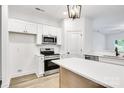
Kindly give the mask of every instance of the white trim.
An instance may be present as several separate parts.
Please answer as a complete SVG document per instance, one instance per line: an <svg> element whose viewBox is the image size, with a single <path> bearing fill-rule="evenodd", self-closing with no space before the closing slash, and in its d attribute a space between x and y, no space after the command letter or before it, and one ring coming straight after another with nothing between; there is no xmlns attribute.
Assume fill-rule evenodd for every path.
<svg viewBox="0 0 124 93"><path fill-rule="evenodd" d="M11 75L11 78L19 77L22 76L32 74L36 73L36 71L26 71L28 72L21 73L17 74L19 73L12 74L14 75Z"/></svg>
<svg viewBox="0 0 124 93"><path fill-rule="evenodd" d="M38 78L41 77L45 76L44 75L44 74L35 73Z"/></svg>
<svg viewBox="0 0 124 93"><path fill-rule="evenodd" d="M2 59L1 57L2 61L2 87L4 88L9 87L10 82L9 67L10 66L8 58L8 45L9 47L8 38L8 6L7 5L3 5L1 6L1 10L2 16L1 14L2 24L1 22L2 26L1 29L2 27Z"/></svg>

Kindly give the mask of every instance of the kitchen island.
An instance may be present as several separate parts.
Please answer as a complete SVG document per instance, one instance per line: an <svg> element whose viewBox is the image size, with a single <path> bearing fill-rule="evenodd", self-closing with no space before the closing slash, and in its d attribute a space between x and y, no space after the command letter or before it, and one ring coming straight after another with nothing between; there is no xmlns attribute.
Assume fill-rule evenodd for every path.
<svg viewBox="0 0 124 93"><path fill-rule="evenodd" d="M66 59L55 60L53 61L54 63L59 65L60 67L60 87L75 87L73 88L80 87L85 87L89 88L96 87L94 88L101 87L99 88L110 87L120 88L124 87L124 66L114 65L115 64L110 64L99 62L88 60L83 59L79 58L64 58Z"/></svg>

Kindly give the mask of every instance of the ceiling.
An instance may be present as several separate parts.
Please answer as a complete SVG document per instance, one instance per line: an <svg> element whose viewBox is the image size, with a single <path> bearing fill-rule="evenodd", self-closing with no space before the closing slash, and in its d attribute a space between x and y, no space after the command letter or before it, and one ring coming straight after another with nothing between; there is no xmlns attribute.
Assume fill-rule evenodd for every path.
<svg viewBox="0 0 124 93"><path fill-rule="evenodd" d="M63 12L66 11L66 6L60 5L10 5L9 7L9 11L12 12L23 13L36 16L39 17L44 17L42 16L47 17L54 19L59 20L64 18ZM44 10L44 12L36 10L35 8L39 8L43 10Z"/></svg>
<svg viewBox="0 0 124 93"><path fill-rule="evenodd" d="M64 18L63 12L67 11L67 9L66 5L10 5L9 8L10 11L14 11L19 12L17 11L25 13L43 15L53 17L59 19ZM84 15L94 19L99 18L101 18L107 16L113 16L124 15L123 9L124 11L124 6L122 5L84 5L86 6L82 6L82 16ZM39 14L39 11L35 10L35 8L39 8L45 10L45 12L40 12Z"/></svg>
<svg viewBox="0 0 124 93"><path fill-rule="evenodd" d="M111 32L111 28L115 28L117 27L114 27L119 25L119 26L124 24L124 6L122 5L84 5L86 6L82 6L82 12L81 16L85 16L92 19L93 21L94 19L94 28L104 33L104 32L107 33L107 32L109 33ZM23 13L36 16L39 17L48 17L56 20L60 20L68 17L67 13L66 15L62 14L65 12L67 12L67 6L65 5L11 5L13 6L9 6L9 10L10 12ZM34 8L39 8L45 11L45 12L38 11Z"/></svg>
<svg viewBox="0 0 124 93"><path fill-rule="evenodd" d="M120 32L124 31L124 11L123 13L124 9L124 5L97 5L93 6L86 6L86 11L85 15L93 19L94 19L94 28L100 32L106 34L120 33Z"/></svg>

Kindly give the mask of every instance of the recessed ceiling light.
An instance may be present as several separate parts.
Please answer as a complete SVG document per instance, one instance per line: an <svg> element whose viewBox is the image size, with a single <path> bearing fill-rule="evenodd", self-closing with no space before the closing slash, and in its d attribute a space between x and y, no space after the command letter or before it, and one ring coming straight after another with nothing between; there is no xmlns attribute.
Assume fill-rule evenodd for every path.
<svg viewBox="0 0 124 93"><path fill-rule="evenodd" d="M45 12L45 10L38 8L34 8L37 10L43 12Z"/></svg>

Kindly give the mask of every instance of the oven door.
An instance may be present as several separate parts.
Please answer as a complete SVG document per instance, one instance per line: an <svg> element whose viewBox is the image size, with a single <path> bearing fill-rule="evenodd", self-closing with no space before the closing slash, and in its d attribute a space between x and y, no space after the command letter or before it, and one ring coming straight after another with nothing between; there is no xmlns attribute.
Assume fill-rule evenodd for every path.
<svg viewBox="0 0 124 93"><path fill-rule="evenodd" d="M59 66L52 62L51 61L53 60L45 60L44 63L45 67L44 65L45 69L45 71L53 70L59 68Z"/></svg>

